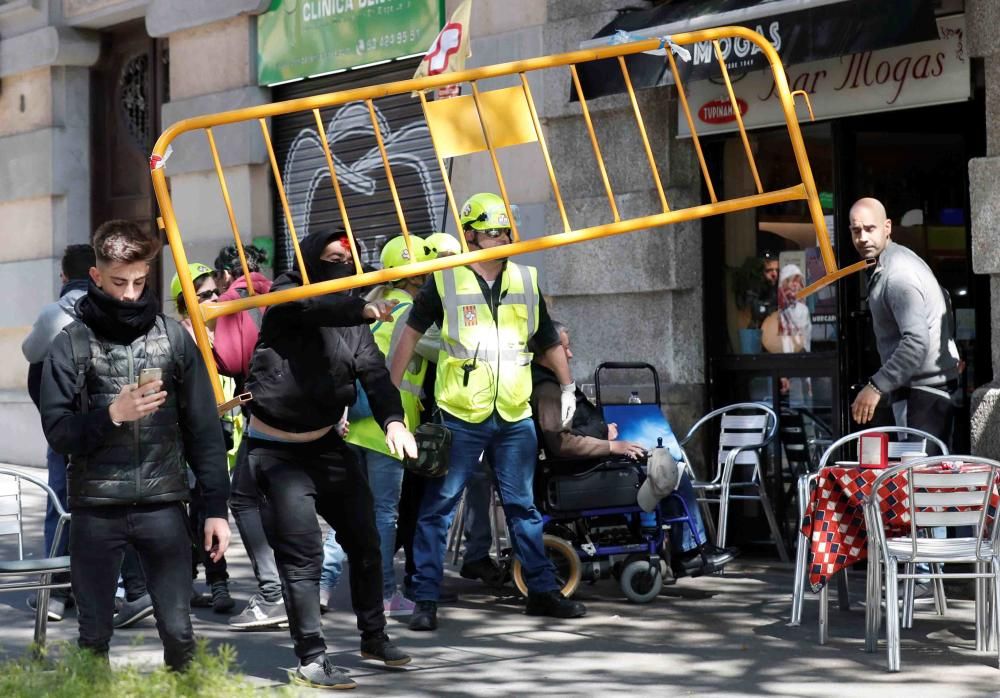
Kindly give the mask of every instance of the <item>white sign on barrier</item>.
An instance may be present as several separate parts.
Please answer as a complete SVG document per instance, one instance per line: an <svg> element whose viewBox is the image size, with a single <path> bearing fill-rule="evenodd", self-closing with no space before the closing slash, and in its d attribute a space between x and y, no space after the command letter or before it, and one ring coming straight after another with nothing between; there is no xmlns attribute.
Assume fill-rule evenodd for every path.
<svg viewBox="0 0 1000 698"><path fill-rule="evenodd" d="M938 19L939 40L843 56L839 58L785 67L790 89L807 91L817 120L961 101L971 99L970 61L966 50L964 14ZM748 129L785 125L784 116L777 98L770 68L731 77L744 126ZM699 136L739 130L726 86L715 81L697 81L686 86L687 98ZM678 137L691 137L687 121L679 105ZM799 97L796 104L801 123L807 122L809 117L804 101Z"/></svg>

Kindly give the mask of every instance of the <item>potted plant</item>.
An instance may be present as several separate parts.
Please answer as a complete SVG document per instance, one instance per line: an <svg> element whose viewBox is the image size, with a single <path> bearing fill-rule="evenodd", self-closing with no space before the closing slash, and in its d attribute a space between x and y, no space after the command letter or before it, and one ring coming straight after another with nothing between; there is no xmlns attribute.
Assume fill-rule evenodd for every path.
<svg viewBox="0 0 1000 698"><path fill-rule="evenodd" d="M760 257L752 256L746 258L740 266L732 270L732 287L736 306L746 318L746 326L739 329L740 353L748 354L761 353L761 324L769 313L769 295L774 293L764 275L764 262Z"/></svg>

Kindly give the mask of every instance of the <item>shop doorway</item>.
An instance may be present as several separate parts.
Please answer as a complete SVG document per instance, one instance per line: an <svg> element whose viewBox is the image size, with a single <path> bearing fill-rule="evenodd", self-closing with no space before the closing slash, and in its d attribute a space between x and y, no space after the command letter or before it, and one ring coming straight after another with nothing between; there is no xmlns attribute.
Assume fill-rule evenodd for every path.
<svg viewBox="0 0 1000 698"><path fill-rule="evenodd" d="M802 307L789 311L783 288L801 271L807 283L821 275L807 210L797 202L705 220L703 225L706 317L717 319L705 325L711 407L747 400L769 403L780 414L779 436L768 455L766 470L771 496L792 540L797 518L793 487L798 475L814 465L827 443L858 428L849 418L849 406L859 388L880 366L866 303L866 274L858 274L823 290ZM857 262L846 220L851 203L862 196L881 198L894 222L895 240L917 251L927 261L954 303L957 336L965 365L953 448L968 450L970 397L973 389L991 380L988 279L972 274L969 234L968 160L985 153L984 106L981 98L970 102L845 119L803 127L803 133L840 267ZM731 197L751 186L738 136L712 140L705 148L714 180ZM776 131L753 131L751 142L763 178L780 180L792 163L784 134ZM756 503L749 503L734 515L747 519L739 528L743 546L768 537ZM893 423L888 407L875 416L878 424ZM761 276L770 269L778 278L764 283Z"/></svg>

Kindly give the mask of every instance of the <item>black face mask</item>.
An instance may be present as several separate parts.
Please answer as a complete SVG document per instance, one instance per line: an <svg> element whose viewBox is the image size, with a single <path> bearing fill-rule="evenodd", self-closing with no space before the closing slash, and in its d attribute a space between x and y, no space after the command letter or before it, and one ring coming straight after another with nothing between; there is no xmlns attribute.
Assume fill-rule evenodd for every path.
<svg viewBox="0 0 1000 698"><path fill-rule="evenodd" d="M356 270L353 262L335 262L319 260L308 266L310 281L314 283L344 278L354 275Z"/></svg>

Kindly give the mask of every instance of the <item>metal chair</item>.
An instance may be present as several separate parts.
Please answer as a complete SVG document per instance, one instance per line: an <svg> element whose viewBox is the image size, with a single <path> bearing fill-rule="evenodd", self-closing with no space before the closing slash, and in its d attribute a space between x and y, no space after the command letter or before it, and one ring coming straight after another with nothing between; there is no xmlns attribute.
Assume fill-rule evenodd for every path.
<svg viewBox="0 0 1000 698"><path fill-rule="evenodd" d="M63 531L71 516L65 511L53 490L43 481L33 476L10 468L0 467L0 536L17 536L17 560L0 560L0 579L16 578L12 581L0 581L0 592L38 590L34 634L35 651L39 654L43 650L46 636L50 590L54 588L66 588L70 586L69 581L53 583L51 579L54 574L70 572L70 556L53 557ZM24 559L23 549L22 481L27 481L43 489L59 515L52 547L48 553L50 557L35 559ZM35 579L15 579L25 577L38 577Z"/></svg>
<svg viewBox="0 0 1000 698"><path fill-rule="evenodd" d="M855 442L863 435L871 433L886 433L917 437L918 441L894 441L889 444L889 459L898 458L904 453L918 447L925 454L927 442L932 442L943 454L948 455L948 448L938 437L918 429L895 426L867 428L844 436L834 442L823 452L816 470L802 475L798 481L798 510L800 527L821 470L826 467L831 459L843 446ZM790 626L800 625L805 590L808 574L808 555L811 543L802 533L799 526ZM824 586L819 595L819 644L826 644L828 633L828 586ZM849 610L849 605L846 575L842 573L837 576L841 610ZM942 584L935 584L935 599L940 614L946 609ZM912 617L912 584L908 596L910 613Z"/></svg>
<svg viewBox="0 0 1000 698"><path fill-rule="evenodd" d="M697 499L702 503L717 503L719 507L717 546L726 547L730 500L758 500L764 513L780 558L784 563L789 561L777 521L769 500L761 473L759 452L772 441L776 433L778 420L774 411L764 403L748 402L731 404L708 413L694 424L680 443L681 448L691 441L701 428L716 418L720 418L719 446L712 480L698 481L691 466L692 462L685 451L684 456L695 489L708 493L718 493L717 496L702 496ZM752 469L748 480L734 480L735 466L748 466ZM733 490L756 490L756 494L732 494ZM716 528L706 508L706 521L711 528Z"/></svg>
<svg viewBox="0 0 1000 698"><path fill-rule="evenodd" d="M975 625L977 651L988 651L991 636L996 637L1000 629L1000 559L997 552L999 525L990 515L991 501L999 496L1000 462L984 458L964 455L923 458L888 468L873 483L872 496L866 499L864 511L869 529L870 571L868 585L869 599L880 598L881 574L885 574L887 652L889 672L897 672L900 667L900 618L897 605L898 579L912 580L918 577L947 578L972 578L976 580L976 602ZM880 490L889 480L902 474L906 477L904 486L893 490L892 495L898 502L901 492L907 494L910 531L908 536L888 538L881 523ZM975 525L975 535L947 539L919 537L918 529L932 527L961 528ZM881 603L869 603L866 615L866 648L869 643L874 647L881 620ZM975 564L974 572L944 572L938 565L944 563ZM931 572L917 572L910 569L916 563L932 564ZM960 467L942 468L942 463L961 461ZM907 571L900 575L898 567L901 563L907 566ZM997 660L1000 667L1000 641L997 641ZM992 580L992 588L987 588L987 580ZM990 617L987 625L987 604Z"/></svg>

